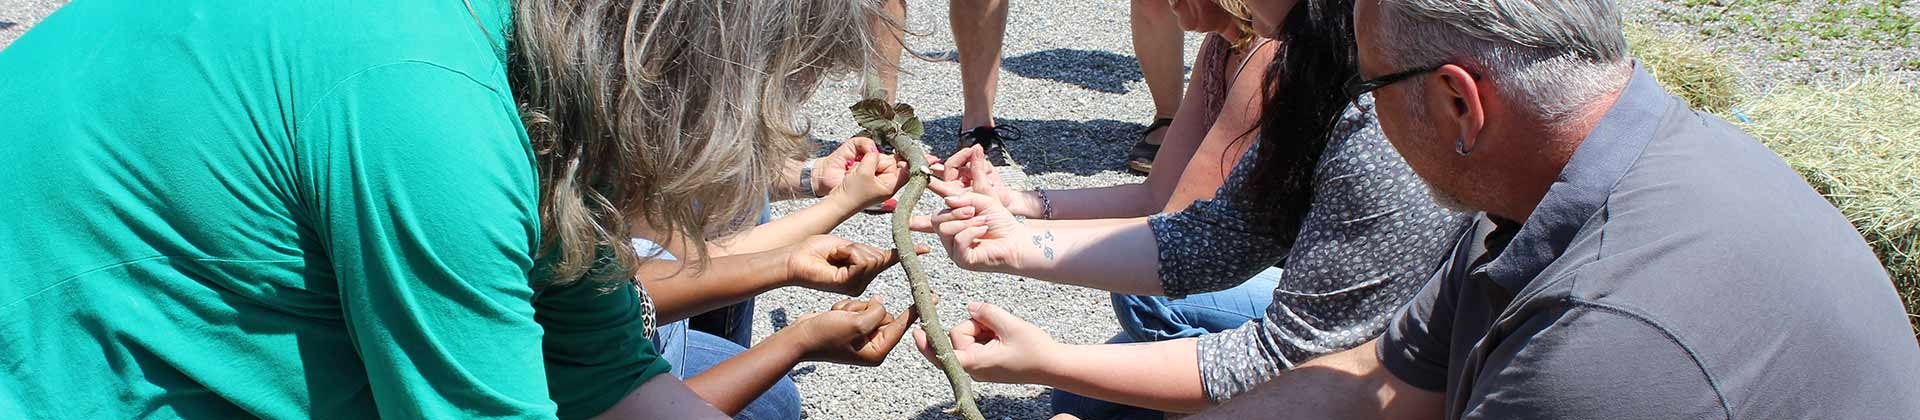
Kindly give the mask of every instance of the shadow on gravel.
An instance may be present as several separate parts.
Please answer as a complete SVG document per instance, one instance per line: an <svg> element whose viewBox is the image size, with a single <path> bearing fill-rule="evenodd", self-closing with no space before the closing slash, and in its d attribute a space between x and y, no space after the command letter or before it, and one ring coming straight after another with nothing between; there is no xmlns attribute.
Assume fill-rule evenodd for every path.
<svg viewBox="0 0 1920 420"><path fill-rule="evenodd" d="M1144 80L1136 57L1106 51L1067 49L1051 49L1003 59L1002 68L1022 77L1049 80L1071 84L1103 93L1124 94L1130 92L1125 83Z"/></svg>
<svg viewBox="0 0 1920 420"><path fill-rule="evenodd" d="M1104 119L1088 120L1039 120L999 119L997 125L1016 127L1024 133L1023 138L1006 142L1007 151L1015 162L1023 166L1026 174L1065 173L1086 176L1104 172L1125 171L1126 154L1138 137L1145 124ZM955 149L955 134L959 131L960 116L951 116L926 121L926 135L923 139L933 154L943 157L951 155Z"/></svg>
<svg viewBox="0 0 1920 420"><path fill-rule="evenodd" d="M1050 391L1033 396L1017 398L997 395L980 397L976 402L986 419L1044 419L1051 416ZM918 420L939 420L956 419L961 417L945 412L953 405L949 402L928 407L911 419Z"/></svg>

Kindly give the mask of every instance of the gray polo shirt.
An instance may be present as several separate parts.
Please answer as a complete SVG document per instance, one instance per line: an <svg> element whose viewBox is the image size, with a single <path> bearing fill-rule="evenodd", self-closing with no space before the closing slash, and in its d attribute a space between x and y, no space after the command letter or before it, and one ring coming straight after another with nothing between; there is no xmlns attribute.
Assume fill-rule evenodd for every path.
<svg viewBox="0 0 1920 420"><path fill-rule="evenodd" d="M1690 110L1638 68L1620 97L1581 145L1541 203L1524 223L1483 218L1457 242L1448 260L1380 340L1378 356L1385 367L1409 385L1447 393L1447 418L1662 419L1733 418L1767 419L1784 418L1884 419L1920 417L1920 352L1887 274L1849 223L1776 156L1740 130L1712 116Z"/></svg>

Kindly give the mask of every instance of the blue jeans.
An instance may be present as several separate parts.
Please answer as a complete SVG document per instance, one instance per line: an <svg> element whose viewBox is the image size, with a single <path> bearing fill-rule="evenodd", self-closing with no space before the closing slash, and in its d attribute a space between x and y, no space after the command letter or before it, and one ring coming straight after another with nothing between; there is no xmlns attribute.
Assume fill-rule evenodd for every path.
<svg viewBox="0 0 1920 420"><path fill-rule="evenodd" d="M1150 342L1195 337L1237 328L1247 322L1262 319L1271 301L1282 271L1278 268L1268 268L1240 285L1226 290L1171 299L1162 296L1112 295L1113 308L1123 331L1108 343ZM1050 394L1054 413L1069 413L1086 420L1123 419L1164 419L1162 412L1089 398L1056 389Z"/></svg>
<svg viewBox="0 0 1920 420"><path fill-rule="evenodd" d="M741 302L719 308L691 317L685 321L692 330L713 335L743 347L751 347L754 311L754 298L749 298Z"/></svg>
<svg viewBox="0 0 1920 420"><path fill-rule="evenodd" d="M688 322L683 320L666 325L658 329L659 340L655 344L659 347L660 355L672 365L671 373L679 378L685 379L707 371L718 364L743 352L746 348L714 335L689 329ZM741 419L783 420L801 418L801 405L797 388L790 377L783 376L780 380L739 412L734 418Z"/></svg>

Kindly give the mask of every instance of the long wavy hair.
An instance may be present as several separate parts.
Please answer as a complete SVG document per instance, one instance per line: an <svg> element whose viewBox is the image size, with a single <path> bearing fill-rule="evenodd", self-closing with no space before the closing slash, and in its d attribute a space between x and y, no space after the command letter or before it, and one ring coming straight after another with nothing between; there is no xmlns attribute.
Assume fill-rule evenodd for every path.
<svg viewBox="0 0 1920 420"><path fill-rule="evenodd" d="M542 237L538 253L550 282L562 284L578 280L611 258L630 269L646 258L636 254L629 240L642 227L668 241L687 241L694 261L705 261L705 240L739 231L760 212L766 191L785 160L805 156L809 127L797 111L824 78L866 70L875 57L873 42L877 24L896 24L882 13L877 0L516 0L508 76L536 154L541 198L539 207Z"/></svg>
<svg viewBox="0 0 1920 420"><path fill-rule="evenodd" d="M1313 176L1335 125L1352 99L1344 96L1342 85L1357 74L1357 48L1353 33L1353 0L1302 0L1294 6L1283 25L1281 49L1269 69L1266 84L1267 97L1263 106L1257 152L1248 187L1252 193L1275 199L1288 216L1275 218L1282 232L1297 231L1313 193ZM1285 235L1284 243L1290 246L1295 235Z"/></svg>
<svg viewBox="0 0 1920 420"><path fill-rule="evenodd" d="M1238 36L1228 40L1231 49L1238 51L1252 44L1260 37L1260 33L1254 26L1251 12L1242 0L1213 0L1223 11L1233 18L1233 24L1239 32Z"/></svg>

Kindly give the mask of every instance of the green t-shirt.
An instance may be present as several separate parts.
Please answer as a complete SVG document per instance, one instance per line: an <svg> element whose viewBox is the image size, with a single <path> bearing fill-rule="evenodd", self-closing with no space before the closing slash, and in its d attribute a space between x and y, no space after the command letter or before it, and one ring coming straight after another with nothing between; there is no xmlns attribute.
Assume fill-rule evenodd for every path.
<svg viewBox="0 0 1920 420"><path fill-rule="evenodd" d="M85 0L66 6L0 53L0 233L0 417L368 418L581 417L597 414L667 367L643 335L641 301L630 282L547 287L529 279L538 232L538 189L532 153L508 88L502 50L510 8L504 0L473 0L479 23L460 0L421 2L351 1L175 1Z"/></svg>

